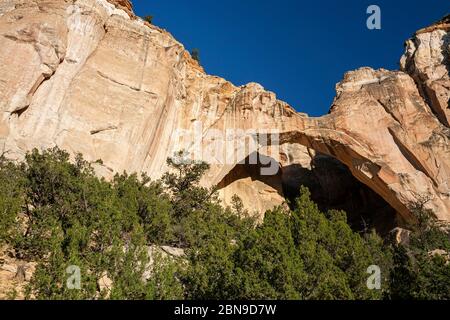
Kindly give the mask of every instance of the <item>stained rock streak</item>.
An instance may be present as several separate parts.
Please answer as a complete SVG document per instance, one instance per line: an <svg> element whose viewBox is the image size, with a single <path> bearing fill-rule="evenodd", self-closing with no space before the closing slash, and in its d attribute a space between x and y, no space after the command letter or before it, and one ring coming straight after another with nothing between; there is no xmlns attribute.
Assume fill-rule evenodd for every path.
<svg viewBox="0 0 450 320"><path fill-rule="evenodd" d="M7 152L8 156L19 159L30 149L58 146L72 153L81 152L89 161L104 160L94 164L98 174L109 177L115 172L145 172L156 179L167 170L165 159L173 154L174 142L179 131L194 133L196 123L202 123L200 143L207 148L212 142L207 133L214 130L225 134L229 129L266 131L277 130L281 139L248 150L232 163L213 162L204 180L205 185L220 184L222 197L227 204L233 194L243 195L244 204L261 212L284 202L282 183L294 174L295 164L303 168L313 157L312 153L331 156L347 166L354 177L379 195L405 219L411 219L410 205L425 199L426 205L440 219L450 221L450 191L449 112L450 82L448 18L420 31L409 41L401 63L401 71L376 70L365 68L349 72L336 87L337 95L329 114L318 118L311 118L298 112L256 83L238 87L221 78L206 74L180 43L167 32L134 16L130 1L82 0L3 0L0 9L0 152ZM282 170L269 180L256 174L253 167L237 167L239 162L255 152L274 159Z"/></svg>

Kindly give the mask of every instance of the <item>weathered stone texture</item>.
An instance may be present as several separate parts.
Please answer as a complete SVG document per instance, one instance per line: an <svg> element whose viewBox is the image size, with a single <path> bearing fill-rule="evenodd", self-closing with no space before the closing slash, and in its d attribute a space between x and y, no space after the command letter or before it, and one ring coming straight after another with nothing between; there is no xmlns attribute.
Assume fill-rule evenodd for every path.
<svg viewBox="0 0 450 320"><path fill-rule="evenodd" d="M227 141L236 142L236 137L226 137L226 131L232 129L244 131L254 129L264 132L279 130L281 141L250 147L227 164L215 160L203 182L207 185L222 185L221 193L227 204L234 193L242 197L246 206L262 211L284 202L283 185L296 175L293 164L308 170L314 152L334 157L347 166L355 177L378 194L405 219L411 218L408 207L413 203L427 199L426 205L441 219L450 221L449 163L449 96L448 25L444 23L421 31L410 41L401 63L403 72L364 68L347 73L342 82L337 85L337 96L329 114L319 118L310 118L278 100L274 94L253 83L239 88L221 78L207 75L181 44L165 31L145 23L134 15L129 1L83 0L3 0L0 5L0 151L13 158L22 158L29 149L59 146L73 153L80 152L90 161L103 160L103 165L95 164L98 173L107 177L122 170L144 172L157 179L166 169L165 160L180 146L188 145L188 137L199 133L196 124L201 123L200 142L204 149ZM282 169L276 176L262 178L258 173L259 165L239 166L240 161L255 153L275 159ZM235 142L231 149L220 149L228 156L239 148ZM180 130L184 130L184 144L177 145ZM220 138L208 135L212 130L221 133Z"/></svg>

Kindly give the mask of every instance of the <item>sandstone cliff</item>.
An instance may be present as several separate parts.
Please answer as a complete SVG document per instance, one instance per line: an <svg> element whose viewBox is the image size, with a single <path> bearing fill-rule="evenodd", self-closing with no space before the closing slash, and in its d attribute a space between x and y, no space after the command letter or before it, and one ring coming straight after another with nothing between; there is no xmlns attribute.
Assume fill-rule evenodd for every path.
<svg viewBox="0 0 450 320"><path fill-rule="evenodd" d="M240 195L247 206L261 212L283 202L286 193L300 187L324 159L333 165L322 171L333 179L315 179L325 192L343 194L338 182L344 175L329 172L347 172L344 181L355 180L344 185L356 186L355 192L371 196L358 196L368 211L375 202L385 203L391 216L397 213L404 219L411 219L410 206L421 201L442 220L450 221L450 205L449 98L450 94L448 18L417 33L408 43L406 52L401 62L402 71L375 70L364 68L348 73L337 87L337 96L328 115L318 118L311 118L296 111L256 83L238 87L221 78L207 75L181 44L165 31L146 23L132 13L132 5L126 0L3 0L0 5L0 151L12 158L21 158L30 149L58 146L73 153L80 152L90 161L103 160L103 164L94 164L98 173L107 177L118 171L146 172L156 179L166 170L165 159L179 149L201 150L200 157L213 165L204 181L205 185L219 184L221 197L228 203L234 193ZM242 141L261 136L267 133L276 133L272 138L242 145ZM260 172L269 163L281 169L266 176ZM249 164L240 162L260 154L259 160ZM346 167L336 169L335 160Z"/></svg>

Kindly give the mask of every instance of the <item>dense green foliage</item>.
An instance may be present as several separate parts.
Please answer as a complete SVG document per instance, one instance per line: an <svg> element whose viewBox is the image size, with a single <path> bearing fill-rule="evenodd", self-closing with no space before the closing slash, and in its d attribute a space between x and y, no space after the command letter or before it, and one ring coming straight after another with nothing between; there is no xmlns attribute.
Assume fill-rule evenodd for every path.
<svg viewBox="0 0 450 320"><path fill-rule="evenodd" d="M156 198L162 189L159 185L143 186L136 176L119 175L110 183L95 177L93 169L78 155L74 163L70 163L68 153L55 149L40 154L36 150L26 156L25 164L20 165L21 177L24 181L22 193L23 210L19 211L17 205L10 207L7 222L16 213L18 224L24 227L9 242L15 249L18 257L39 262L28 293L37 298L67 298L86 299L105 296L107 292L98 292L97 282L105 272L114 283L109 297L136 299L170 297L160 292L156 283L142 281L143 276L148 259L145 245L147 241L139 213L146 209L147 203ZM71 265L79 267L83 276L81 290L71 290L66 285L67 274L66 269ZM9 163L4 171L16 172L20 170ZM146 194L145 199L138 198L142 193ZM143 176L144 182L149 180Z"/></svg>
<svg viewBox="0 0 450 320"><path fill-rule="evenodd" d="M345 215L341 212L330 212L328 216L320 212L315 204L310 200L308 191L304 188L298 201L298 207L293 213L280 208L267 212L263 224L236 235L227 234L222 230L217 230L214 237L191 253L191 267L188 271L186 280L191 298L229 299L233 298L246 299L364 299L381 298L382 291L369 291L366 286L367 268L372 264L384 265L389 256L382 253L382 244L374 235L363 238L353 232L347 224Z"/></svg>
<svg viewBox="0 0 450 320"><path fill-rule="evenodd" d="M71 162L67 153L58 149L43 152L33 151L19 164L0 158L0 247L5 245L13 251L17 258L38 263L35 273L27 288L28 298L47 299L293 299L368 299L397 298L439 299L448 298L450 273L444 256L428 254L435 249L450 250L448 234L438 228L423 210L418 210L419 222L408 245L391 247L373 233L359 235L348 226L345 213L337 211L321 212L311 200L308 190L303 187L294 210L279 207L267 213L261 223L245 210L239 198L234 196L232 207L223 208L214 189L199 187L199 181L209 166L204 163L183 162L182 153L167 161L172 170L156 182L145 176L118 174L110 181L98 178L90 164L79 155ZM378 265L382 272L381 290L368 290L368 267ZM67 287L70 266L78 266L81 276L80 289ZM185 255L180 257L169 256L158 248L169 246L185 250ZM110 287L101 286L106 277Z"/></svg>

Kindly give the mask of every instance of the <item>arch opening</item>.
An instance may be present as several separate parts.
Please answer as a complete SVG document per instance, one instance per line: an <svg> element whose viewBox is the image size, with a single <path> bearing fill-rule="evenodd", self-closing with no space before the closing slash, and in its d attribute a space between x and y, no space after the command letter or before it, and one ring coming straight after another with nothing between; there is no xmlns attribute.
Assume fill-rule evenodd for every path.
<svg viewBox="0 0 450 320"><path fill-rule="evenodd" d="M333 157L318 153L311 157L310 165L306 167L299 164L288 165L282 168L282 177L283 193L289 203L291 208L295 209L295 200L299 194L299 189L302 185L306 187L310 190L312 199L319 207L322 211L335 210L344 210L347 214L348 222L354 231L363 231L374 228L381 235L387 235L389 232L400 224L400 218L396 210L379 195L374 191L354 177L348 167L337 159Z"/></svg>
<svg viewBox="0 0 450 320"><path fill-rule="evenodd" d="M349 223L353 230L362 232L374 228L380 235L384 236L401 224L401 220L395 209L374 191L354 177L347 166L334 157L319 153L309 155L305 162L287 165L283 165L284 160L280 159L280 169L277 175L269 176L261 175L262 163L268 163L267 157L258 153L258 164L249 164L248 160L252 155L235 166L218 184L219 192L226 205L230 205L233 195L239 196L248 210L260 212L262 220L264 211L287 202L291 209L295 209L295 199L299 196L300 186L305 186L310 190L312 199L322 211L334 210L344 210L347 214ZM259 161L263 157L267 159ZM276 161L272 157L270 161Z"/></svg>

